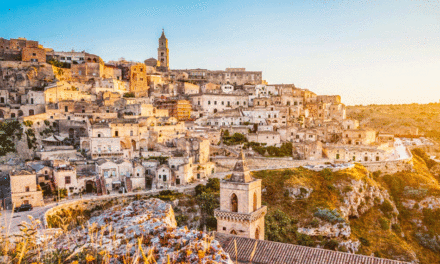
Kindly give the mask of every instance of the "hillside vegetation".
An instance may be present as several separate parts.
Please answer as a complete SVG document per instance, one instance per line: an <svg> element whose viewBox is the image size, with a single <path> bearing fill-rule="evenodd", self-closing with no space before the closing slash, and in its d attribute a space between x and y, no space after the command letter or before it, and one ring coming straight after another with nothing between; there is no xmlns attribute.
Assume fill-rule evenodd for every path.
<svg viewBox="0 0 440 264"><path fill-rule="evenodd" d="M325 170L318 172L307 170L303 168L283 170L253 172L253 176L263 180L263 201L268 207L266 218L266 239L276 241L324 248L405 261L420 261L420 263L440 263L440 190L438 169L439 165L430 163L431 171L426 165L425 157L414 155L412 171L404 171L391 175L378 172L371 173L358 163L354 168L335 172Z"/></svg>
<svg viewBox="0 0 440 264"><path fill-rule="evenodd" d="M381 132L390 132L396 134L409 134L417 128L420 134L434 138L438 141L440 141L440 103L431 103L429 104L413 104L391 105L378 105L356 106L347 106L347 118L356 119L360 121L361 126L372 128Z"/></svg>

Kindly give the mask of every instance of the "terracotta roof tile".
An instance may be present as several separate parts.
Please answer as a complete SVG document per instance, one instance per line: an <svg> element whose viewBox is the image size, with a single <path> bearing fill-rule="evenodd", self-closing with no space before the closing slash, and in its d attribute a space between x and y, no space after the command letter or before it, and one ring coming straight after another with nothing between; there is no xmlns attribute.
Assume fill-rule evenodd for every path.
<svg viewBox="0 0 440 264"><path fill-rule="evenodd" d="M258 240L220 233L216 232L215 238L229 255L233 262L252 264L270 264L274 263L287 264L291 263L294 264L403 264L408 262L404 262L367 256L309 247L283 243L274 242L270 241ZM234 240L236 241L238 255L236 258L235 245ZM251 260L251 256L255 246L257 242L255 253Z"/></svg>

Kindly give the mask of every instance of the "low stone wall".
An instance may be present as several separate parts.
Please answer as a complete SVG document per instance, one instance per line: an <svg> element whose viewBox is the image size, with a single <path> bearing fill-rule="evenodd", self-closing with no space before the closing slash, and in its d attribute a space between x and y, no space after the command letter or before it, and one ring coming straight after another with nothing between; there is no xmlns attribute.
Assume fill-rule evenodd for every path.
<svg viewBox="0 0 440 264"><path fill-rule="evenodd" d="M287 168L291 167L291 168L309 165L322 165L328 162L334 163L334 160L326 159L317 160L313 161L307 160L295 160L287 158L262 158L250 157L246 159L248 166L250 170L259 170L268 169ZM371 172L379 171L386 173L392 174L400 171L413 169L412 156L411 154L410 158L402 160L383 161L375 162L361 162L360 164L367 168ZM227 157L213 157L211 160L217 164L217 172L226 172L232 170L234 166L237 161L237 158Z"/></svg>
<svg viewBox="0 0 440 264"><path fill-rule="evenodd" d="M412 158L403 160L386 161L378 162L363 163L361 164L371 172L380 171L383 173L392 174L393 174L400 171L412 170L413 169L413 165Z"/></svg>
<svg viewBox="0 0 440 264"><path fill-rule="evenodd" d="M297 167L309 165L316 165L323 164L326 162L330 162L330 160L326 159L317 160L313 161L309 160L294 160L291 158L282 158L254 157L245 158L250 170L269 169L276 169L276 167L283 168L293 167ZM213 157L211 161L215 162L226 171L228 170L232 170L234 166L237 161L237 158L227 157Z"/></svg>

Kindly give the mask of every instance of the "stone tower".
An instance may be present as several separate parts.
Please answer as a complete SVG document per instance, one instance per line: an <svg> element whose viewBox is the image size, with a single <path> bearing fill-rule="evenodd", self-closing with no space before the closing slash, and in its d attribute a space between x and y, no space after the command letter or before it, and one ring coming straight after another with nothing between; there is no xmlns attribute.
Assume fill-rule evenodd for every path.
<svg viewBox="0 0 440 264"><path fill-rule="evenodd" d="M247 166L243 152L240 152L240 160L236 162L235 166L229 179L221 181L220 186L220 208L215 210L214 215L217 220L217 232L231 234L251 238L264 240L264 217L267 211L267 206L261 206L261 179L255 179L251 176Z"/></svg>
<svg viewBox="0 0 440 264"><path fill-rule="evenodd" d="M159 37L158 57L157 65L159 70L162 71L168 71L169 69L169 56L168 41L166 37L165 38L164 30L162 30L162 34L160 38Z"/></svg>

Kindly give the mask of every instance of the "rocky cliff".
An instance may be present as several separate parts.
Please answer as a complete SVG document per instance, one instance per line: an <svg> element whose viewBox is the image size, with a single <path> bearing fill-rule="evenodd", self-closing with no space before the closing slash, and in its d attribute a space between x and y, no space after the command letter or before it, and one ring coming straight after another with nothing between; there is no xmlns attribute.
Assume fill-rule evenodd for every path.
<svg viewBox="0 0 440 264"><path fill-rule="evenodd" d="M0 61L0 89L15 89L19 91L23 91L28 88L39 87L37 88L43 87L54 80L55 78L54 70L52 65L45 63L18 62L12 61Z"/></svg>
<svg viewBox="0 0 440 264"><path fill-rule="evenodd" d="M104 263L137 263L136 259L142 259L143 263L230 263L229 257L222 249L218 242L203 232L188 229L184 227L177 228L173 210L170 204L154 198L146 200L136 200L126 205L116 205L91 218L86 224L58 237L50 242L48 248L53 250L46 250L43 254L52 254L63 249L73 255L83 253L85 249L97 252L102 256L107 256L109 261Z"/></svg>
<svg viewBox="0 0 440 264"><path fill-rule="evenodd" d="M302 168L285 170L255 172L254 177L263 179L263 198L269 209L266 219L266 239L283 242L319 247L418 263L436 263L440 261L440 209L440 188L438 175L435 171L436 166L430 171L421 157L414 155L412 168L392 174L386 174L379 171L371 173L358 163L354 168L336 172L326 171L314 172Z"/></svg>

